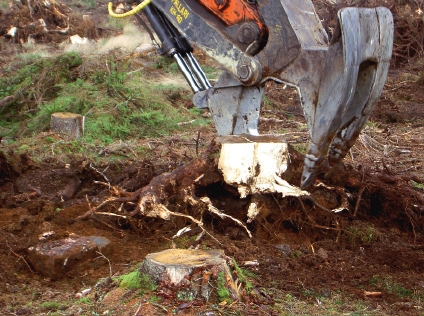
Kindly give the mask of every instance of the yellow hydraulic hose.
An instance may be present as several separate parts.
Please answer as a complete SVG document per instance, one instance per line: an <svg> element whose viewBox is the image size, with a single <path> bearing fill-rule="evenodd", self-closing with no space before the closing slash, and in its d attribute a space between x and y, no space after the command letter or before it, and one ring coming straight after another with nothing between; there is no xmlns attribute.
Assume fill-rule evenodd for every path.
<svg viewBox="0 0 424 316"><path fill-rule="evenodd" d="M145 0L139 4L134 8L131 10L127 12L122 14L118 14L114 12L113 11L113 3L111 2L108 3L108 11L111 16L117 18L123 18L137 13L150 3L153 0Z"/></svg>

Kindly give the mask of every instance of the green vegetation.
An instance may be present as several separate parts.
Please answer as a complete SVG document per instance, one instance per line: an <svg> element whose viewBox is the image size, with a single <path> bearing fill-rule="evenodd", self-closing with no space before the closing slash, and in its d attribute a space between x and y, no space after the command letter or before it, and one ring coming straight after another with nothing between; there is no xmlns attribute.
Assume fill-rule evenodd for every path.
<svg viewBox="0 0 424 316"><path fill-rule="evenodd" d="M296 151L300 152L298 153L306 154L308 152L309 148L309 144L307 143L294 143L292 144Z"/></svg>
<svg viewBox="0 0 424 316"><path fill-rule="evenodd" d="M84 115L84 136L80 142L87 143L111 143L117 140L127 140L137 138L146 138L168 135L174 131L210 123L205 118L197 119L201 111L197 109L185 109L185 103L191 98L191 92L175 85L157 83L145 76L156 69L165 68L167 72L173 72L175 67L168 58L160 58L152 67L152 71L128 73L133 69L131 60L115 61L115 56L105 56L106 63L97 57L82 57L76 53L68 53L56 57L42 58L38 55L21 57L16 57L0 79L0 100L12 95L14 99L0 109L0 135L4 137L27 137L50 129L50 116L56 112L70 112ZM194 119L196 121L188 127L178 126L178 122L186 122ZM46 143L55 143L55 138L47 137ZM84 146L73 144L82 151Z"/></svg>
<svg viewBox="0 0 424 316"><path fill-rule="evenodd" d="M78 304L79 303L88 304L86 305L92 304L92 303L89 298L85 297L83 297L81 298L74 303L74 305Z"/></svg>
<svg viewBox="0 0 424 316"><path fill-rule="evenodd" d="M41 304L40 303L40 307L41 307L49 309L58 309L60 307L59 303L55 302L45 302Z"/></svg>
<svg viewBox="0 0 424 316"><path fill-rule="evenodd" d="M135 289L141 289L141 279L140 274L138 271L134 271L124 275L120 276L119 278L121 281L119 285L120 288Z"/></svg>
<svg viewBox="0 0 424 316"><path fill-rule="evenodd" d="M290 257L294 259L299 258L303 256L303 252L299 250L295 250L297 251L293 251L290 253Z"/></svg>
<svg viewBox="0 0 424 316"><path fill-rule="evenodd" d="M397 282L391 277L383 277L379 275L375 275L372 279L369 280L370 285L371 285L375 286L381 290L384 290L388 292L396 295L400 298L410 298L414 295L412 294L417 294L414 290L408 289L403 285Z"/></svg>
<svg viewBox="0 0 424 316"><path fill-rule="evenodd" d="M140 284L141 288L146 289L144 290L152 291L156 290L157 287L148 275L144 274L141 274L140 277Z"/></svg>
<svg viewBox="0 0 424 316"><path fill-rule="evenodd" d="M253 285L248 281L246 272L247 274L253 275L250 271L244 270L243 270L239 267L234 259L232 259L233 264L239 280L244 286L245 291L248 293L253 289Z"/></svg>
<svg viewBox="0 0 424 316"><path fill-rule="evenodd" d="M228 301L230 297L230 293L228 289L226 287L226 282L224 272L220 272L218 275L217 282L217 292L220 303L221 302L225 300L227 300Z"/></svg>
<svg viewBox="0 0 424 316"><path fill-rule="evenodd" d="M412 186L419 189L423 190L424 188L424 184L415 182L416 181L412 181Z"/></svg>
<svg viewBox="0 0 424 316"><path fill-rule="evenodd" d="M185 236L181 236L179 237L174 239L174 241L176 245L177 248L182 249L186 249L190 247L193 243L195 240L197 236L190 236L192 237Z"/></svg>
<svg viewBox="0 0 424 316"><path fill-rule="evenodd" d="M352 247L355 247L362 244L368 244L372 242L377 241L379 238L379 234L377 230L372 226L361 227L359 226L352 226L348 226L346 230L351 234L347 234L347 237L348 243L352 245Z"/></svg>

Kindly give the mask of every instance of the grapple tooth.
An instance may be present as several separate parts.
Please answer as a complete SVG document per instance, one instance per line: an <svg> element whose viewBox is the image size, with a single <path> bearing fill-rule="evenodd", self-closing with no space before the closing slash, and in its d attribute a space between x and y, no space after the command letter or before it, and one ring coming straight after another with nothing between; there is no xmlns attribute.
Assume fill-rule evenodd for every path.
<svg viewBox="0 0 424 316"><path fill-rule="evenodd" d="M356 141L365 125L374 106L383 89L387 75L392 51L393 29L393 17L386 8L366 9L349 8L339 11L339 17L342 45L330 47L327 63L331 56L335 62L329 66L323 76L325 80L319 88L316 100L312 100L315 107L311 104L311 100L307 98L302 101L310 130L312 142L305 161L301 184L302 188L308 187L314 179L318 170L328 153L328 164L330 171L326 176L330 175L335 166L343 160ZM337 61L333 56L342 56L343 66L342 71L337 65ZM303 92L307 95L314 95L310 92ZM302 85L299 89L302 95Z"/></svg>

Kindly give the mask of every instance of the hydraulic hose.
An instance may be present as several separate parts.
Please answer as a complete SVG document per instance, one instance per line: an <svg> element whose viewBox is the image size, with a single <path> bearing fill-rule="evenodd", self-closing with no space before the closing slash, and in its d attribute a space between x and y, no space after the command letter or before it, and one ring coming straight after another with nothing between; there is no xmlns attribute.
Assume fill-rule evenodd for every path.
<svg viewBox="0 0 424 316"><path fill-rule="evenodd" d="M145 0L139 4L134 8L130 11L126 12L122 14L118 14L113 11L113 3L111 2L108 3L108 11L111 16L117 18L122 18L130 16L137 13L146 7L152 0Z"/></svg>

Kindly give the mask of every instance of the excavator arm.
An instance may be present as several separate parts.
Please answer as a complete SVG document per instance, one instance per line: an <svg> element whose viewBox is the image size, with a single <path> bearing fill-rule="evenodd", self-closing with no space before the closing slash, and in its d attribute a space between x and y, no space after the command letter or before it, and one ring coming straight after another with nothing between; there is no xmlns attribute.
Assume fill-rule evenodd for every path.
<svg viewBox="0 0 424 316"><path fill-rule="evenodd" d="M160 52L174 58L194 92L193 103L200 108L209 108L219 135L232 135L243 134L258 135L258 126L264 83L269 80L294 86L298 91L311 136L311 144L306 157L301 183L302 188L308 187L313 181L320 165L326 158L331 169L341 162L357 139L382 91L387 76L393 44L393 18L388 8L343 8L338 13L338 24L330 40L321 23L310 0L147 0L138 3L160 41ZM226 70L212 87L192 54L191 42L219 63Z"/></svg>

